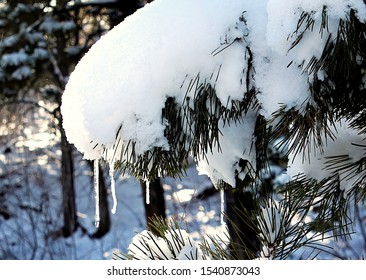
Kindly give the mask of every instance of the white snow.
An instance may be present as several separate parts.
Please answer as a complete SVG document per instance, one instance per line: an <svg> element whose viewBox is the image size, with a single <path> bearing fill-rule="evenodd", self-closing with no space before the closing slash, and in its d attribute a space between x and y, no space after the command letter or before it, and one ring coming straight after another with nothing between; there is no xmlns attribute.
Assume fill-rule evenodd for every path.
<svg viewBox="0 0 366 280"><path fill-rule="evenodd" d="M241 169L238 164L241 157L249 161L250 166L255 167L256 154L253 147L255 139L253 136L255 121L255 112L249 112L240 123L225 125L221 122L220 129L222 135L219 141L221 150L216 145L212 151L207 153L207 159L205 158L198 161L197 168L200 174L204 174L209 176L214 185L217 185L221 180L235 187L235 173L238 172L240 173Z"/></svg>
<svg viewBox="0 0 366 280"><path fill-rule="evenodd" d="M19 43L19 36L20 35L17 34L9 36L2 40L1 39L0 46L3 47L9 47L14 46L18 41Z"/></svg>
<svg viewBox="0 0 366 280"><path fill-rule="evenodd" d="M30 44L43 43L41 42L45 43L45 40L43 34L40 32L32 30L29 30L31 31L25 33L24 35L28 42L32 43Z"/></svg>
<svg viewBox="0 0 366 280"><path fill-rule="evenodd" d="M10 53L8 54L4 54L1 59L0 65L3 67L10 66L18 66L29 61L30 57L24 50L25 49L22 49L17 52Z"/></svg>
<svg viewBox="0 0 366 280"><path fill-rule="evenodd" d="M255 82L261 92L258 97L262 105L261 113L268 118L279 109L279 105L285 105L289 108L294 107L298 109L306 102L311 102L309 83L312 79L312 74L303 71L312 58L320 58L328 37L335 39L339 22L347 19L351 8L355 9L357 14L362 21L366 21L366 7L363 1L334 1L330 0L318 1L299 0L293 1L277 0L261 1L248 12L249 38L255 58L254 65L256 71ZM296 32L298 23L302 13L308 13L314 22L312 29L305 31L306 22ZM326 29L321 29L323 6L327 6L326 10L328 18ZM292 45L303 31L301 42L291 49ZM251 16L259 16L261 22L255 21L249 22Z"/></svg>
<svg viewBox="0 0 366 280"><path fill-rule="evenodd" d="M25 65L22 66L18 68L12 73L11 77L16 80L22 80L28 77L32 76L33 72L31 68L29 66Z"/></svg>
<svg viewBox="0 0 366 280"><path fill-rule="evenodd" d="M282 106L300 108L305 102L313 102L308 88L314 74L306 72L304 68L313 57L319 58L328 37L335 38L339 22L348 18L351 9L355 9L360 20L366 21L365 4L360 0L333 1L275 0L260 1L238 0L227 1L219 0L157 0L137 11L99 40L78 64L70 78L63 96L62 111L67 137L88 160L103 157L108 161L117 140L126 143L130 140L136 142L136 154L141 154L154 147L170 148L164 135L166 123L161 118L161 111L168 96L175 97L178 103L183 100L186 93L193 94L189 89L190 82L197 77L199 83L212 83L215 87L217 96L223 104L232 104L227 99L242 100L248 86L243 76L248 67L247 46L252 51L255 76L251 82L259 91L257 97L261 106L261 113L268 119ZM254 114L249 114L243 124L221 127L224 132L220 138L221 152L215 150L207 155L208 162L199 161L198 167L201 173L209 175L215 184L221 180L235 186L235 175L239 158L247 159L254 167L255 155L251 150ZM307 13L314 22L313 29L305 30L305 24L296 32L298 22L302 13ZM327 7L328 24L325 30L321 28L323 6ZM52 22L45 22L43 28L47 30L54 28ZM304 36L298 45L291 48L299 35ZM120 127L120 132L116 140L116 134Z"/></svg>
<svg viewBox="0 0 366 280"><path fill-rule="evenodd" d="M196 190L190 189L181 189L183 187L180 185L176 186L178 187L179 191L173 193L172 198L175 201L182 203L189 203L192 199L194 195L195 191Z"/></svg>
<svg viewBox="0 0 366 280"><path fill-rule="evenodd" d="M366 143L364 136L357 131L349 127L349 123L345 121L335 123L335 127L331 129L332 133L337 137L333 140L328 137L326 138L323 134L322 141L324 144L323 151L317 150L310 153L306 153L298 155L291 153L289 156L289 166L287 170L288 175L294 178L300 174L304 174L319 181L328 178L334 174L334 170L327 168L325 163L329 160L329 157L347 155L350 162L356 162L364 156L364 147ZM355 183L361 176L352 176L351 172L348 170L338 174L342 182L341 187L345 191L345 195L351 190Z"/></svg>
<svg viewBox="0 0 366 280"><path fill-rule="evenodd" d="M279 204L275 200L269 199L265 206L262 206L260 215L258 217L259 228L261 229L261 235L264 240L266 244L274 244L280 233L284 231L283 226L282 215Z"/></svg>
<svg viewBox="0 0 366 280"><path fill-rule="evenodd" d="M163 133L165 125L161 120L161 111L168 96L175 96L178 101L183 99L190 81L200 74L200 82L209 81L211 76L215 79L221 67L221 71L215 87L221 91L217 94L226 105L228 96L237 99L243 96L245 85L240 82L240 76L246 66L245 59L241 59L245 45L238 42L216 54L211 54L221 46L223 38L230 28L235 29L231 36L243 36L246 32L241 25L236 25L245 9L242 1L225 2L218 0L204 0L198 5L194 0L182 1L173 1L155 1L137 12L111 31L97 42L79 63L70 78L63 96L62 112L64 116L64 126L67 132L68 140L84 153L85 158L93 159L102 156L102 147L111 148L115 141L117 129L122 125L120 135L124 141L135 140L138 155L153 147L169 148ZM187 25L187 18L192 24Z"/></svg>
<svg viewBox="0 0 366 280"><path fill-rule="evenodd" d="M155 236L152 232L145 230L137 234L136 234L128 248L129 249L128 253L137 259L147 260L151 259L158 260L173 260L171 259L180 260L202 260L204 255L199 246L192 238L186 230L180 229L170 229L164 233L164 238ZM141 252L140 248L145 248Z"/></svg>
<svg viewBox="0 0 366 280"><path fill-rule="evenodd" d="M41 23L40 28L40 30L44 31L51 34L53 32L62 30L63 32L67 32L72 30L75 29L76 25L73 21L70 20L62 22L58 21L51 17L49 17Z"/></svg>
<svg viewBox="0 0 366 280"><path fill-rule="evenodd" d="M42 48L35 48L35 50L33 52L31 56L33 59L37 59L42 60L47 59L49 56L48 51L46 49Z"/></svg>

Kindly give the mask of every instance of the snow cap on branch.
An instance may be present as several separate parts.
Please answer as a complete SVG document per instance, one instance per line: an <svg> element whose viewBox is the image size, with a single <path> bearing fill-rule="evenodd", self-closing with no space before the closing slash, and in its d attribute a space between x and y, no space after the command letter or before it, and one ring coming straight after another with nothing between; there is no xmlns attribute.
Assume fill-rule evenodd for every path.
<svg viewBox="0 0 366 280"><path fill-rule="evenodd" d="M136 142L136 153L140 154L154 147L170 148L164 136L165 125L162 121L161 113L168 95L183 100L190 82L199 75L200 80L215 84L216 92L222 103L226 104L228 98L241 99L245 90L246 85L241 81L243 70L246 66L243 57L244 44L233 41L246 35L245 25L239 20L244 11L245 1L200 0L200 1L158 0L139 10L99 40L79 63L70 78L63 96L62 112L64 117L64 125L68 139L72 143L82 152L87 160L102 157L103 148L111 148L115 142L118 128L123 141L132 140ZM231 42L230 50L219 50Z"/></svg>
<svg viewBox="0 0 366 280"><path fill-rule="evenodd" d="M329 41L336 41L340 24L349 19L352 11L361 22L366 20L366 8L363 0L332 1L276 0L261 1L239 0L157 0L139 10L99 40L82 59L70 77L63 96L62 105L63 123L68 140L88 159L97 159L103 156L108 162L122 161L135 164L132 168L142 170L140 177L150 177L149 171L159 172L167 166L156 165L156 161L165 150L165 162L181 167L179 154L195 151L195 159L208 159L208 165L199 160L199 171L210 176L213 182L224 181L231 185L235 184L236 176L240 177L238 163L241 158L255 167L256 154L252 151L254 127L258 112L248 113L253 102L242 102L251 93L260 106L260 112L268 121L279 109L297 111L301 114L305 112L308 104L317 105L311 92L313 79L323 79L326 74L322 67L308 67L313 61L318 62ZM207 115L198 115L210 124L203 128L211 130L203 134L195 130L196 120L189 119L190 109L205 109L209 106ZM169 122L162 115L169 98L172 114L179 112ZM211 89L214 93L216 105L212 105L213 97L204 93ZM196 97L200 94L208 97L202 101ZM233 107L233 101L237 101L241 106ZM179 141L192 141L182 145ZM178 144L184 151L175 149ZM140 162L134 160L141 155ZM225 111L229 117L224 120ZM201 101L200 108L195 102ZM178 117L183 119L178 125ZM182 134L179 130L186 129Z"/></svg>

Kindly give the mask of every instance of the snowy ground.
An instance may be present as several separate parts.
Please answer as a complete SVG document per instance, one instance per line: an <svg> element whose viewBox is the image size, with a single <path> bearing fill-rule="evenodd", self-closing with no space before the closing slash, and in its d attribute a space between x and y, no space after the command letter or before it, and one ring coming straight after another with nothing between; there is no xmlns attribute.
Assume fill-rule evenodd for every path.
<svg viewBox="0 0 366 280"><path fill-rule="evenodd" d="M78 249L77 258L86 259L112 258L111 252L116 249L126 253L127 248L136 232L139 232L145 229L145 220L143 204L143 199L139 182L132 177L119 176L116 180L117 209L116 214L111 215L112 221L112 226L110 231L105 237L100 240L91 240L86 236L82 236L79 232L75 238ZM210 185L210 182L207 177L198 175L193 165L188 171L186 177L178 181L169 178L163 179L163 185L165 192L167 211L167 215L174 218L184 226L187 224L193 236L197 238L205 234L216 234L220 229L220 198L218 193L205 200L196 200L192 198L197 190ZM80 177L78 187L78 201L81 223L91 231L96 230L94 227L94 216L95 210L94 203L94 194L92 188L91 174L86 174L85 178ZM112 207L112 200L110 195L110 207Z"/></svg>
<svg viewBox="0 0 366 280"><path fill-rule="evenodd" d="M140 184L132 177L116 176L116 190L118 202L116 214L111 216L112 224L110 232L101 239L92 239L79 229L70 239L53 239L53 233L62 226L61 197L59 174L60 162L59 158L58 137L51 131L47 114L41 110L34 116L24 111L25 121L21 126L15 125L16 122L9 119L3 120L0 129L0 259L111 259L115 249L125 252L135 233L145 229L145 219ZM193 164L187 172L187 176L177 181L170 178L163 179L167 206L167 214L188 225L188 229L197 240L205 234L215 235L220 233L220 197L219 192L204 200L192 199L195 193L212 184L207 177L198 175ZM89 165L76 153L76 186L78 217L80 222L91 235L96 229L94 225L94 215L95 211L92 175ZM346 242L340 241L327 244L334 247L334 253L343 258L357 259L366 254L366 236L365 231L366 217L364 208L360 206L355 214L357 225L352 240ZM318 258L335 258L332 256L321 254ZM112 207L112 200L110 195L110 207ZM302 252L298 251L299 259Z"/></svg>

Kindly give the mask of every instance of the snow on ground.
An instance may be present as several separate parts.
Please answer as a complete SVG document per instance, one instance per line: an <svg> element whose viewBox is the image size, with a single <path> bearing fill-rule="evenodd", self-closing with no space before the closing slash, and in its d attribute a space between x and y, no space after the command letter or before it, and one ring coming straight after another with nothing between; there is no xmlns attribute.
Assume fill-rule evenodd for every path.
<svg viewBox="0 0 366 280"><path fill-rule="evenodd" d="M79 233L74 238L78 248L77 259L95 259L104 258L108 259L112 257L112 253L115 249L127 254L127 248L135 234L145 229L145 220L143 204L143 199L139 182L132 177L127 176L123 176L116 174L116 194L118 203L117 206L116 214L111 214L112 225L111 230L105 237L100 240L91 240L86 236ZM186 223L193 238L197 239L206 234L220 234L220 202L219 193L205 200L196 200L193 198L195 193L211 184L207 177L199 175L193 165L187 172L187 177L177 180L170 178L166 178L162 181L166 199L167 215L176 219L185 229ZM92 232L96 230L94 223L95 213L92 174L87 171L79 177L77 185L79 218L81 223ZM112 206L112 198L110 194L109 199L110 209Z"/></svg>

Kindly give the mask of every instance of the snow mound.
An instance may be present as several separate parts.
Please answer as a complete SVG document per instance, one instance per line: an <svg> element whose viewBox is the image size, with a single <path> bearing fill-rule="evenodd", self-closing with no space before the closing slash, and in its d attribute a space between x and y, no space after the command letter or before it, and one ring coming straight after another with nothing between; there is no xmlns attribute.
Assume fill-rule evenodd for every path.
<svg viewBox="0 0 366 280"><path fill-rule="evenodd" d="M81 151L87 159L96 159L102 156L103 148L111 148L115 142L117 130L121 127L120 136L125 140L134 140L136 144L136 152L140 154L154 147L170 148L163 134L165 125L161 118L161 112L168 95L182 100L187 91L190 81L195 79L198 75L204 79L212 79L216 86L218 96L226 105L228 96L241 100L245 87L241 82L241 76L245 67L245 61L242 57L244 45L237 42L229 47L230 51L219 51L220 46L224 45L225 41L244 36L245 31L242 25L238 25L239 19L244 11L245 1L200 0L198 4L195 0L180 1L176 0L156 1L139 10L99 40L90 50L79 63L70 78L63 96L62 111L64 118L63 124L69 141Z"/></svg>
<svg viewBox="0 0 366 280"><path fill-rule="evenodd" d="M320 78L325 73L313 73L305 67L314 59L319 59L328 41L336 39L339 22L347 20L352 9L361 21L366 21L366 6L362 0L333 1L328 0L316 1L294 0L290 3L283 0L254 1L244 0L156 0L135 13L100 39L81 60L71 75L63 96L62 105L63 123L68 140L88 159L98 159L102 157L113 166L115 154L121 155L121 160L129 160L120 149L120 143L127 147L131 140L134 144L134 156L139 156L154 148L170 151L170 146L164 132L169 123L161 117L167 98L173 97L177 104L182 104L187 96L192 97L196 92L191 89L202 84L212 85L220 102L229 109L232 103L228 100L242 100L248 89L255 89L260 107L260 114L269 120L280 107L300 109L306 104L313 101L309 88L315 74ZM222 149L218 152L214 149L206 155L202 155L203 160L198 159L200 173L209 175L215 184L222 180L234 186L239 159L244 159L255 166L255 154L252 150L254 125L259 112L251 112L244 116L245 121L228 126L220 125ZM327 16L327 26L323 22L324 10ZM306 20L312 23L310 29ZM300 20L306 14L305 20Z"/></svg>

